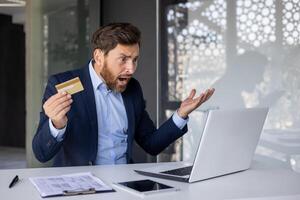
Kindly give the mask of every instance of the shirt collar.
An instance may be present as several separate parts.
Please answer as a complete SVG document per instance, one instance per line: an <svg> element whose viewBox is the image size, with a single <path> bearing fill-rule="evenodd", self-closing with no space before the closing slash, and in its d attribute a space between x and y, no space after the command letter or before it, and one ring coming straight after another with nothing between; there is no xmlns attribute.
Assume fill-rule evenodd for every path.
<svg viewBox="0 0 300 200"><path fill-rule="evenodd" d="M89 63L89 72L91 79L94 90L103 89L104 89L105 92L108 93L112 90L108 89L107 84L106 86L105 82L101 76L101 75L98 76L93 66L93 61L92 59Z"/></svg>

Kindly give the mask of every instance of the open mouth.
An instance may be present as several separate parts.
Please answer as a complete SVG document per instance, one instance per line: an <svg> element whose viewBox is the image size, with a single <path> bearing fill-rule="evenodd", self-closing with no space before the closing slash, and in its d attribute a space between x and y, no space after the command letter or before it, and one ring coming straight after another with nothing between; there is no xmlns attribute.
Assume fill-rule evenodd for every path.
<svg viewBox="0 0 300 200"><path fill-rule="evenodd" d="M117 78L121 81L126 81L128 79L126 78Z"/></svg>
<svg viewBox="0 0 300 200"><path fill-rule="evenodd" d="M119 76L118 81L121 85L126 85L130 79L129 77L120 77Z"/></svg>

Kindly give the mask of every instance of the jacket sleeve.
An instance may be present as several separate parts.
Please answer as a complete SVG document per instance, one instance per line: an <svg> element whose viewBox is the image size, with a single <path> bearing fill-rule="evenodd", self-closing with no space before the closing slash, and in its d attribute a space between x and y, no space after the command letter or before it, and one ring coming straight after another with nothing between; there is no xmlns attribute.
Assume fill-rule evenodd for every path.
<svg viewBox="0 0 300 200"><path fill-rule="evenodd" d="M46 162L53 158L57 153L62 145L63 141L59 142L52 135L50 131L49 123L49 119L42 108L42 110L40 113L40 119L38 127L32 142L32 147L35 157L41 162ZM55 86L58 82L56 78L53 76L51 76L47 84L42 102L42 106L45 102L45 101L53 95L57 93Z"/></svg>
<svg viewBox="0 0 300 200"><path fill-rule="evenodd" d="M140 146L148 153L155 156L161 152L173 142L177 139L184 135L188 130L186 125L181 129L178 128L171 117L165 122L157 129L156 128L153 122L150 118L146 110L145 100L144 100L141 88L139 84L137 84L138 98L140 103L138 103L139 107L136 109L141 111L138 116L138 123L136 124L135 139Z"/></svg>

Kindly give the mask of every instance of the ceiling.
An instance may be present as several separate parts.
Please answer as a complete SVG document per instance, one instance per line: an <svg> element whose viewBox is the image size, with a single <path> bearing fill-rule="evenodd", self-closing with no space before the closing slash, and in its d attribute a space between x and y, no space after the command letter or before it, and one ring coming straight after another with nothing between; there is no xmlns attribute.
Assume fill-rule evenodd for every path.
<svg viewBox="0 0 300 200"><path fill-rule="evenodd" d="M5 14L13 16L13 22L16 23L24 24L25 22L25 1L17 0L0 0L0 14Z"/></svg>

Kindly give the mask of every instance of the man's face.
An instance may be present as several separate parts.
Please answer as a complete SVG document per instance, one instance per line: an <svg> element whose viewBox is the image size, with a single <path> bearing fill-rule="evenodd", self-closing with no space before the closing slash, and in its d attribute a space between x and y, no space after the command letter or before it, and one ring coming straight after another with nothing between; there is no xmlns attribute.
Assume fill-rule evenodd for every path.
<svg viewBox="0 0 300 200"><path fill-rule="evenodd" d="M96 72L100 74L106 83L109 88L117 92L121 92L125 91L128 83L132 77L136 69L137 65L137 61L139 54L139 44L129 45L124 45L118 44L115 48L110 51L106 56L101 51L100 55L101 61L97 63L96 57L95 61L96 61L94 65Z"/></svg>

